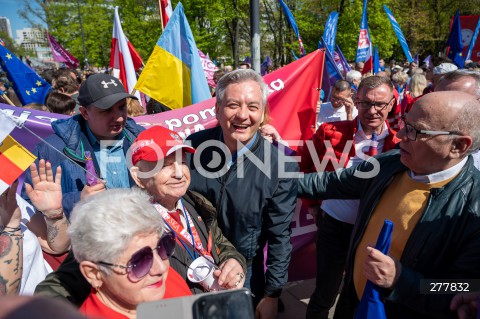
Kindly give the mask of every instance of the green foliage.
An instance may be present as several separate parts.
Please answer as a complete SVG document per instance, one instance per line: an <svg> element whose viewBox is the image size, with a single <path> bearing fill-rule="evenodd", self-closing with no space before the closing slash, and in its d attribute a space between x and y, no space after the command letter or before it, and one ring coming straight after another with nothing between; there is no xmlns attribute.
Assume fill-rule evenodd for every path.
<svg viewBox="0 0 480 319"><path fill-rule="evenodd" d="M8 34L0 30L0 40L1 38L4 42L5 43L5 47L17 57L24 56L26 55L26 53L23 49L22 47L16 45L16 43L10 38Z"/></svg>
<svg viewBox="0 0 480 319"><path fill-rule="evenodd" d="M157 1L145 0L77 0L73 1L59 0L24 0L20 14L35 27L32 17L38 17L48 25L49 32L80 61L84 62L84 51L79 19L78 7L80 7L86 50L89 63L96 66L105 66L109 63L114 7L118 5L123 31L142 57L146 61L151 53L162 31ZM381 5L386 4L395 16L402 29L412 54L418 53L424 56L430 54L435 55L444 50L449 31L450 19L458 8L462 15L473 14L480 14L480 7L477 0L406 0L402 1L386 0L370 0L368 4L368 16L372 42L379 47L380 56L386 59L404 60L405 56ZM250 39L249 0L183 0L185 12L195 38L198 48L212 57L228 64L234 64L250 53ZM340 12L336 42L340 47L347 59L351 61L355 59L359 30L362 14L363 0L285 0L296 20L307 53L315 50L322 35L327 17L333 11ZM299 55L298 42L279 5L277 0L260 0L261 49L262 59L269 53L276 66L292 61L291 49ZM180 1L172 0L173 7Z"/></svg>

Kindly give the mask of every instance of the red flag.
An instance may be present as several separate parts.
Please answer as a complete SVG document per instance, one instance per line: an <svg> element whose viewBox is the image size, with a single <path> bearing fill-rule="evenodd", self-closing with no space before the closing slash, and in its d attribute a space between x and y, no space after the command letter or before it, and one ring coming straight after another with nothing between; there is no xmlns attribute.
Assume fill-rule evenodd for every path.
<svg viewBox="0 0 480 319"><path fill-rule="evenodd" d="M163 28L165 28L169 20L169 19L173 12L171 2L170 0L159 0L159 5L161 9L162 19L163 24Z"/></svg>
<svg viewBox="0 0 480 319"><path fill-rule="evenodd" d="M366 59L364 63L364 67L362 71L362 74L365 74L373 71L373 63L372 46L370 41L370 45L366 55Z"/></svg>
<svg viewBox="0 0 480 319"><path fill-rule="evenodd" d="M124 35L118 13L118 5L115 9L114 22L112 40L110 61L110 65L113 69L113 75L119 79L125 87L126 91L130 93L133 89L137 81L135 70L141 67L143 62L133 46ZM140 99L139 94L137 97Z"/></svg>

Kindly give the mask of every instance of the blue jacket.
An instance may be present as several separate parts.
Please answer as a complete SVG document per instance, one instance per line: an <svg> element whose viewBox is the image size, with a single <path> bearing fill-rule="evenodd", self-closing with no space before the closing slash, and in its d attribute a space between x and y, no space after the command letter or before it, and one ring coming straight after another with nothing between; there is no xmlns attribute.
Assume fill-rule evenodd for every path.
<svg viewBox="0 0 480 319"><path fill-rule="evenodd" d="M39 143L36 147L33 153L37 156L36 165L40 159L49 160L55 173L58 164L62 169L62 182L63 206L65 213L68 219L74 206L80 199L80 193L86 183L85 172L79 167L85 168L85 159L84 152L90 150L96 170L99 176L100 169L92 147L87 136L86 126L86 122L81 115L76 115L70 118L58 120L52 123L52 127L55 133L45 139L51 146L48 145L44 142ZM125 154L133 142L136 137L144 128L135 123L132 119L128 119L122 134L124 134L124 140L123 149ZM29 170L27 170L25 181L31 184L31 178ZM29 199L25 192L25 187L22 190L22 198ZM130 176L130 186L135 185ZM80 167L71 162L72 161L76 162Z"/></svg>

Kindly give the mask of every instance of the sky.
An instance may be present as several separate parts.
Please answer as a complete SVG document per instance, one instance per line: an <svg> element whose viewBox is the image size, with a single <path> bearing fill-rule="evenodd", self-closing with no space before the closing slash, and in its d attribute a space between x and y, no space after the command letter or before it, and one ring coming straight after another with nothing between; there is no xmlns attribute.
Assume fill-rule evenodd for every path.
<svg viewBox="0 0 480 319"><path fill-rule="evenodd" d="M30 27L29 22L21 18L17 11L18 9L22 7L23 1L17 0L0 0L0 16L3 16L9 18L12 31L12 35L14 40L16 37L16 30Z"/></svg>

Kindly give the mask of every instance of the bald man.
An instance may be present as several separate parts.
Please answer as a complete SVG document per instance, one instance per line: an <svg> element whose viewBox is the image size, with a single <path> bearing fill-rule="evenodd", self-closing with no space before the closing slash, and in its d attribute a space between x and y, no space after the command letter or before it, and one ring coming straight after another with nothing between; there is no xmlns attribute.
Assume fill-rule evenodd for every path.
<svg viewBox="0 0 480 319"><path fill-rule="evenodd" d="M480 72L462 69L460 70L456 70L446 74L439 80L435 88L435 91L460 91L474 95L478 98L480 98ZM478 151L472 153L473 158L475 167L480 170L480 150L476 150Z"/></svg>
<svg viewBox="0 0 480 319"><path fill-rule="evenodd" d="M431 92L417 101L402 120L402 127L396 136L401 139L400 149L381 154L374 162L365 162L353 169L346 169L339 173L307 174L299 180L298 193L300 197L325 199L338 198L360 199L359 212L350 244L344 288L336 308L335 318L351 318L362 296L367 279L382 288L382 297L388 318L455 318L455 313L450 311L449 306L453 294L436 294L432 291L419 291L422 283L429 289L433 286L428 283L442 283L449 279L464 283L480 277L480 173L473 165L473 161L469 154L480 147L480 102L472 95L462 92ZM390 253L386 255L370 246L376 241L385 219L391 220L394 225Z"/></svg>
<svg viewBox="0 0 480 319"><path fill-rule="evenodd" d="M468 93L476 96L480 99L480 72L461 69L462 70L456 70L446 74L442 77L440 79L435 87L435 91L460 91Z"/></svg>

